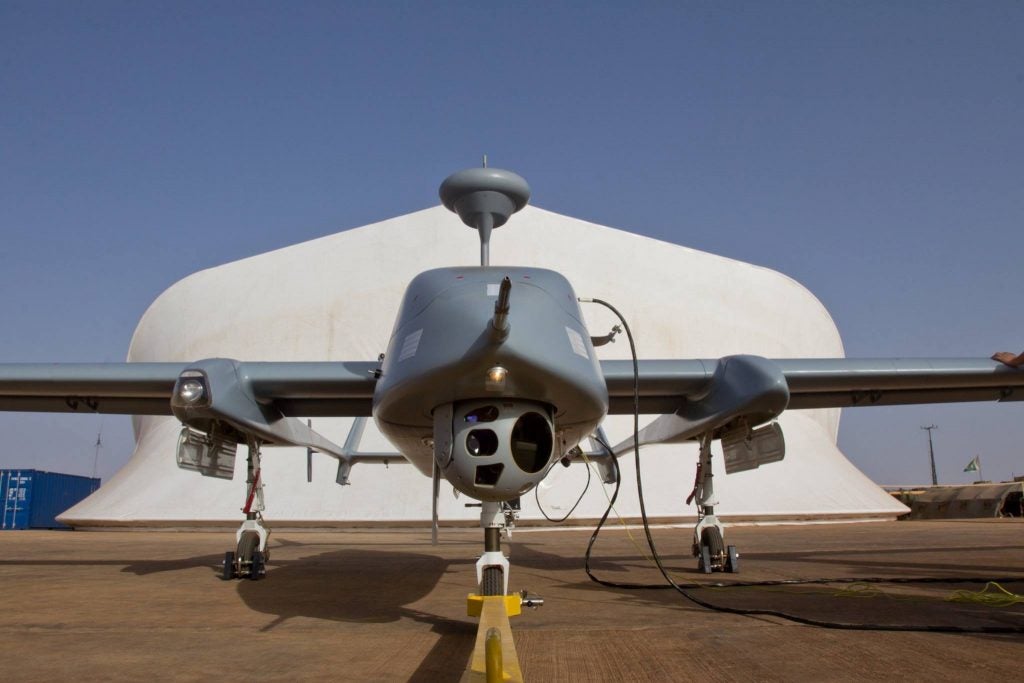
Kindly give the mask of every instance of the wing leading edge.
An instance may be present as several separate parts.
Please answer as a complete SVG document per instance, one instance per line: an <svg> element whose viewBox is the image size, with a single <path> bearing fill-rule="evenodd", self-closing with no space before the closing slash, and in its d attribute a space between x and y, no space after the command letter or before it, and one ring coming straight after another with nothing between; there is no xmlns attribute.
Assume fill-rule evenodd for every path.
<svg viewBox="0 0 1024 683"><path fill-rule="evenodd" d="M1024 372L989 359L770 359L741 355L712 360L652 360L639 362L640 413L660 415L639 433L640 444L678 442L709 434L717 436L742 425L750 428L771 420L786 409L800 409L974 401L1011 401L1024 399ZM610 414L628 414L634 411L634 373L632 361L605 361L601 363L609 391ZM633 448L632 437L613 448L617 454Z"/></svg>
<svg viewBox="0 0 1024 683"><path fill-rule="evenodd" d="M172 415L170 398L180 374L197 364L191 363L131 363L69 364L0 364L0 410L34 412L92 412L145 415ZM242 362L237 364L239 379L246 384L256 401L272 406L286 416L318 417L327 416L370 416L377 362Z"/></svg>
<svg viewBox="0 0 1024 683"><path fill-rule="evenodd" d="M1011 368L989 359L776 359L768 361L776 366L784 378L789 391L788 409L797 409L952 402L1024 400L1024 370ZM702 399L711 391L716 370L728 358L708 360L639 360L640 409L645 414L671 413L683 403ZM610 414L627 414L633 412L633 364L626 359L600 362L609 390Z"/></svg>
<svg viewBox="0 0 1024 683"><path fill-rule="evenodd" d="M661 415L643 430L641 444L686 440L707 432L718 433L744 419L752 426L768 421L787 409L797 409L976 401L1014 401L1024 399L1024 369L1015 369L989 359L787 359L771 360L755 356L734 356L711 360L645 360L639 362L640 412ZM217 360L188 363L54 364L0 364L0 411L91 412L149 415L172 415L171 396L181 374L193 368L230 366L230 386L237 387L255 403L256 413L238 403L222 416L239 417L238 406L265 426L268 435L285 429L292 417L371 416L377 362L244 362ZM609 414L627 414L633 411L633 361L602 361L601 366L609 392ZM279 435L285 443L295 441L286 431Z"/></svg>
<svg viewBox="0 0 1024 683"><path fill-rule="evenodd" d="M1015 369L988 359L781 359L768 361L780 370L789 391L788 409L797 409L943 402L1024 400L1024 369ZM171 415L169 398L179 375L193 364L185 363L134 363L70 364L0 364L0 410L36 412L89 412ZM370 416L377 361L351 362L239 362L240 375L248 381L257 400L273 404L287 416ZM643 360L639 362L640 406L642 414L672 413L684 402L702 399L711 390L716 370L725 359ZM610 414L627 414L633 412L633 366L627 359L600 362L609 392Z"/></svg>

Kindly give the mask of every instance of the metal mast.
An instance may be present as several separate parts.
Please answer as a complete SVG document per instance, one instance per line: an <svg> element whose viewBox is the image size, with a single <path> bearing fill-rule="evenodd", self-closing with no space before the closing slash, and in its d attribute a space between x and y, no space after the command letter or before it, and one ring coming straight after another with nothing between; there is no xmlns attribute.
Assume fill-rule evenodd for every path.
<svg viewBox="0 0 1024 683"><path fill-rule="evenodd" d="M931 470L932 485L937 485L937 478L934 453L932 435L932 431L939 428L933 424L928 426L922 426L921 429L926 430L928 433L929 453Z"/></svg>

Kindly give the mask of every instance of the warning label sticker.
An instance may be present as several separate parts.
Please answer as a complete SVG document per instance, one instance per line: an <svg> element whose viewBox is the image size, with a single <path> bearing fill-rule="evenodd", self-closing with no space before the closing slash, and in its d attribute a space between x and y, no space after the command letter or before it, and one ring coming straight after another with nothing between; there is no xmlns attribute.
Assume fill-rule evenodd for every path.
<svg viewBox="0 0 1024 683"><path fill-rule="evenodd" d="M567 326L566 330L572 350L578 355L589 360L589 356L582 335L575 330Z"/></svg>

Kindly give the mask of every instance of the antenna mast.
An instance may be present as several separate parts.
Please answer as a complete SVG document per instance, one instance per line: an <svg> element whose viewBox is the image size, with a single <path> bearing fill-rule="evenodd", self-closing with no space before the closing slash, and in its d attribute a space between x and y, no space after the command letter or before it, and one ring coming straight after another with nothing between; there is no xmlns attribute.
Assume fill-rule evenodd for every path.
<svg viewBox="0 0 1024 683"><path fill-rule="evenodd" d="M479 231L481 266L489 266L489 243L491 231L505 224L511 215L524 207L530 199L530 189L524 178L510 171L486 167L487 160L484 154L483 168L473 168L458 172L448 177L439 188L439 195L444 206L457 214L466 225Z"/></svg>
<svg viewBox="0 0 1024 683"><path fill-rule="evenodd" d="M932 435L932 431L939 428L933 424L928 426L922 426L921 429L928 432L929 451L931 470L932 485L937 485L937 478L933 446Z"/></svg>
<svg viewBox="0 0 1024 683"><path fill-rule="evenodd" d="M97 474L99 453L102 446L101 436L102 430L102 425L99 431L98 430L95 446L94 459L92 471L92 478L96 478Z"/></svg>

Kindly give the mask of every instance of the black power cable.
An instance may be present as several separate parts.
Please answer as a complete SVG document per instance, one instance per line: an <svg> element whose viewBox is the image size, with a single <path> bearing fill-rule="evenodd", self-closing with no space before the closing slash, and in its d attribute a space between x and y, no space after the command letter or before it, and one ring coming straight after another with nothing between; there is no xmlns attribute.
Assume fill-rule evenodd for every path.
<svg viewBox="0 0 1024 683"><path fill-rule="evenodd" d="M554 519L547 514L539 500L539 486L534 488L535 496L535 501L541 513L547 521L558 524L566 521L572 514L578 506L589 489L591 483L592 475L589 465L586 467L587 473L587 479L584 487L580 495L569 511L565 515L559 519Z"/></svg>
<svg viewBox="0 0 1024 683"><path fill-rule="evenodd" d="M651 533L644 500L639 447L639 373L638 358L632 332L624 317L612 304L599 299L579 298L581 302L596 303L609 309L621 322L629 341L633 365L633 421L634 451L638 497L643 528L654 561L667 584L637 584L613 582L600 579L593 574L590 568L591 553L599 533L612 510L621 486L621 472L610 445L595 436L599 444L607 451L615 469L615 488L608 505L589 541L585 556L585 571L592 581L608 587L628 589L672 589L699 606L719 612L747 616L772 616L798 623L832 629L851 630L1001 634L1024 633L1024 627L1008 626L975 627L862 624L826 621L802 617L773 610L732 608L712 604L691 594L690 590L711 587L748 587L790 585L817 585L833 583L986 583L994 579L962 578L909 578L887 579L883 578L790 580L735 583L693 584L679 584L672 579L662 562ZM1020 581L1020 576L996 580L1005 582Z"/></svg>
<svg viewBox="0 0 1024 683"><path fill-rule="evenodd" d="M580 299L601 305L609 309L621 322L628 338L632 358L633 372L633 430L634 442L633 446L636 468L637 489L642 521L646 538L656 565L668 584L688 598L693 599L672 578L663 565L652 536L646 512L640 465L639 422L639 369L635 341L630 328L623 315L611 304L603 300L596 299ZM602 525L607 518L607 510L601 521ZM617 496L618 490L618 484L615 491ZM616 476L620 483L620 475ZM611 459L615 460L614 453Z"/></svg>

